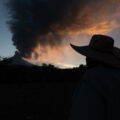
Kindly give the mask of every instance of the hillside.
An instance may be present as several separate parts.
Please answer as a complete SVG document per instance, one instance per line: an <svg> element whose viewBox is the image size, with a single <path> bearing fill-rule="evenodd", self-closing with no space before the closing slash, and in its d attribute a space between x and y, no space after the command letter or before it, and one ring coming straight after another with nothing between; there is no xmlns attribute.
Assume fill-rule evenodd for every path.
<svg viewBox="0 0 120 120"><path fill-rule="evenodd" d="M5 64L3 66L3 63L0 67L0 76L1 74L0 81L0 107L0 119L4 118L6 120L12 119L13 120L23 120L21 119L28 120L41 120L39 119L46 120L67 120L68 118L72 102L72 96L77 85L86 69L86 67L82 66L78 68L70 69L60 69L56 68L52 65L39 67L37 66L28 66L14 65L10 66Z"/></svg>

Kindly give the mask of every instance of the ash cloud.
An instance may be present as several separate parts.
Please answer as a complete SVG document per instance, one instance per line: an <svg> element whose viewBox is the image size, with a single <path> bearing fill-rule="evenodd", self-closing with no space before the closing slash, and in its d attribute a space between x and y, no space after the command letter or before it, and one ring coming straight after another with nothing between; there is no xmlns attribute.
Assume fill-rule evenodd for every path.
<svg viewBox="0 0 120 120"><path fill-rule="evenodd" d="M69 34L82 31L87 29L101 21L107 18L104 16L109 16L113 13L115 12L116 7L114 7L116 3L111 0L100 0L102 1L96 0L9 0L8 4L10 19L9 24L11 32L12 30L13 36L13 43L19 51L23 57L29 58L37 45L39 44L44 47L48 45L52 47L62 44L63 40L64 37L68 34ZM110 6L110 5L113 5L112 10Z"/></svg>

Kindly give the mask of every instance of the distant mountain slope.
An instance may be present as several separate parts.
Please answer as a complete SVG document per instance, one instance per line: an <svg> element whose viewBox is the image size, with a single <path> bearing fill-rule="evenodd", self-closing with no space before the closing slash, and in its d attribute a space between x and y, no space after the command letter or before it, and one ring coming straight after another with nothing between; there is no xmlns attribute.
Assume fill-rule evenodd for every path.
<svg viewBox="0 0 120 120"><path fill-rule="evenodd" d="M16 51L14 56L12 58L12 63L9 65L19 65L28 66L32 66L34 64L29 63L29 62L24 60L23 58L22 60L21 54L20 56L19 52Z"/></svg>

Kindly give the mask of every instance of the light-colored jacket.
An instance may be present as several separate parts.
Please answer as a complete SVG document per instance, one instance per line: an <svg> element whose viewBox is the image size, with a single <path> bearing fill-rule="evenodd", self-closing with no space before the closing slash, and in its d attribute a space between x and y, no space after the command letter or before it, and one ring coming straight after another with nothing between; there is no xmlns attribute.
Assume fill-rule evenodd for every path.
<svg viewBox="0 0 120 120"><path fill-rule="evenodd" d="M75 91L73 95L72 103L72 107L70 111L69 118L69 120L120 120L120 70L118 69L103 67L96 67L86 71L83 77L81 85L79 81L79 83L78 86Z"/></svg>

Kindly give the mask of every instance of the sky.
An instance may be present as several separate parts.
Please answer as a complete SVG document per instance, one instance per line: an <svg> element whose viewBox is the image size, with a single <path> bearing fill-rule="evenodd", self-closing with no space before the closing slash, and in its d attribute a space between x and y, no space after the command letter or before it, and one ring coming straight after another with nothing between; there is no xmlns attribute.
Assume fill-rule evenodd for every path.
<svg viewBox="0 0 120 120"><path fill-rule="evenodd" d="M120 47L120 11L120 0L101 0L104 2L102 2L98 5L98 10L95 11L96 8L97 10L97 6L95 9L91 8L94 4L95 3L90 3L86 5L83 5L83 7L78 14L78 15L75 20L71 21L71 22L68 27L66 24L63 28L60 27L61 23L56 25L52 25L55 29L60 35L66 34L66 35L61 41L61 38L57 38L63 43L60 46L58 42L55 46L51 45L50 47L48 43L43 43L37 35L38 39L39 40L33 40L33 42L36 41L34 47L31 44L30 49L32 46L34 50L29 49L25 49L30 55L31 58L26 58L26 60L28 60L35 64L39 65L43 62L50 63L63 68L73 67L78 66L81 64L85 64L85 57L81 55L76 52L70 47L70 43L81 46L84 45L88 45L91 38L93 34L104 34L112 36L115 40L115 46ZM13 45L12 36L15 32L11 32L8 26L7 21L9 20L9 16L7 11L7 7L5 5L6 0L0 0L0 56L4 57L8 57L13 56L18 46L17 45L15 46ZM86 16L84 15L88 16L84 19L88 21L84 22L84 20L81 16ZM51 28L47 34L50 34L52 30ZM44 38L45 39L47 38L51 35L45 35L48 37ZM83 20L82 22L77 21L79 20ZM44 52L41 55L40 51ZM104 5L105 4L105 6L101 6L99 5ZM66 23L61 24L63 25ZM52 35L54 36L53 32ZM29 48L29 46L25 45L28 47ZM100 6L101 9L99 9ZM85 24L84 26L82 25Z"/></svg>
<svg viewBox="0 0 120 120"><path fill-rule="evenodd" d="M6 23L8 19L8 16L6 7L4 3L5 3L5 0L0 0L0 56L5 57L9 57L14 55L15 48L12 44L12 39L11 41L12 35L9 29L8 28L7 24Z"/></svg>

